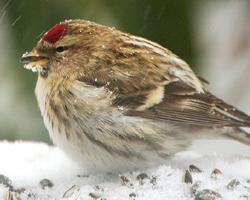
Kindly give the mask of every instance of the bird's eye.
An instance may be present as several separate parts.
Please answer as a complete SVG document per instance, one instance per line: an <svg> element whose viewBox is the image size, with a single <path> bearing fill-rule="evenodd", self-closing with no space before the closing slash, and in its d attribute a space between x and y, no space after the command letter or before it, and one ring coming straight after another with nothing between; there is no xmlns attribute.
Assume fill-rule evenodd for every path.
<svg viewBox="0 0 250 200"><path fill-rule="evenodd" d="M56 52L62 53L61 52L65 51L66 48L64 46L60 46L56 48Z"/></svg>

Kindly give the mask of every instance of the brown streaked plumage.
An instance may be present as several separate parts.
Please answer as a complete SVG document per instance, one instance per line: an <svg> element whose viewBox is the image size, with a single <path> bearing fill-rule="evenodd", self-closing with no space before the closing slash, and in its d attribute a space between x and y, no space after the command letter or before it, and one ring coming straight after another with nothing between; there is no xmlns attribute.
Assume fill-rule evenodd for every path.
<svg viewBox="0 0 250 200"><path fill-rule="evenodd" d="M250 145L250 137L239 128L250 126L250 117L211 94L203 86L207 81L195 75L186 62L182 60L170 51L156 43L105 26L82 20L69 20L56 25L49 30L41 39L31 53L23 55L22 61L26 63L25 67L39 73L36 89L36 94L43 118L46 126L54 143L59 146L72 157L82 163L86 170L97 171L107 171L128 169L133 167L148 166L164 162L166 158L190 145L194 139L201 137L209 137L228 136Z"/></svg>

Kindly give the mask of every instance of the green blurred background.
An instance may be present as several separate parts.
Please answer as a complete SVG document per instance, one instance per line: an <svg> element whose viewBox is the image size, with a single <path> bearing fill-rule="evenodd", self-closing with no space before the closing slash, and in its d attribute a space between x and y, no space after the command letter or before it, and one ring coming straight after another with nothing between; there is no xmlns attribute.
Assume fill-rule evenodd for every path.
<svg viewBox="0 0 250 200"><path fill-rule="evenodd" d="M193 69L199 70L196 66L196 60L199 55L194 49L196 30L195 21L197 10L204 1L192 0L179 0L177 1L169 0L73 0L6 0L0 0L0 90L1 94L0 105L0 139L14 140L23 139L45 141L50 142L48 134L43 124L34 94L34 91L37 75L25 70L19 60L23 53L32 49L35 45L42 33L58 22L67 19L73 19L77 18L86 19L110 26L113 26L123 31L138 35L159 43L173 51L178 55L189 63Z"/></svg>

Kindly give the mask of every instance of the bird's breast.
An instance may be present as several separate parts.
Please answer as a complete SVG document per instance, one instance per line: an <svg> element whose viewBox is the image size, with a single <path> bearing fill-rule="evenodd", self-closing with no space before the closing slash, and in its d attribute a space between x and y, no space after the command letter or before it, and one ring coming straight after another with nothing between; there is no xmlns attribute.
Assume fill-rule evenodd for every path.
<svg viewBox="0 0 250 200"><path fill-rule="evenodd" d="M39 77L37 83L35 92L38 102L38 104L46 126L49 130L51 136L55 132L64 132L66 137L69 138L71 135L72 129L77 129L78 126L83 126L86 130L88 124L95 123L95 118L99 112L108 113L111 108L110 103L110 95L106 92L104 88L96 88L96 87L87 85L82 82L76 81L69 83L63 80L56 82L47 80ZM83 131L77 130L76 132Z"/></svg>

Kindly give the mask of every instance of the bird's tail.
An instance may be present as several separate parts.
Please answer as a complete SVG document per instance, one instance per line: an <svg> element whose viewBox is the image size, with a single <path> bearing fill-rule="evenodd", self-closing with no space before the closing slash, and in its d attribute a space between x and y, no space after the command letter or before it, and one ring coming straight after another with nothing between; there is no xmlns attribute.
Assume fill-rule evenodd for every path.
<svg viewBox="0 0 250 200"><path fill-rule="evenodd" d="M234 129L230 129L232 130L226 133L225 132L225 136L226 136L233 139L238 141L242 143L250 146L250 134L242 129L240 128L232 128Z"/></svg>

